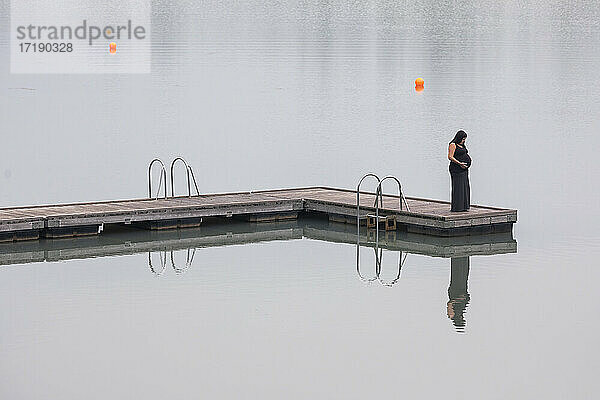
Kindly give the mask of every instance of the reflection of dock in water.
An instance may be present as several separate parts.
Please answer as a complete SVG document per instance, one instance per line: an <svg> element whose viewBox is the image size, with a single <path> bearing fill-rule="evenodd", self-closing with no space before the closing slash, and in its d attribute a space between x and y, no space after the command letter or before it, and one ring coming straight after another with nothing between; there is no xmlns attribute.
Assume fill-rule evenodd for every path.
<svg viewBox="0 0 600 400"><path fill-rule="evenodd" d="M473 236L451 237L441 237L394 231L379 231L378 248L394 251L400 251L415 254L420 254L435 257L442 257L446 258L463 256L517 253L517 243L510 232ZM330 242L345 243L357 245L357 234L355 226L351 226L339 224L330 224L327 229L304 226L304 236L311 239L322 240ZM360 245L367 247L376 247L375 230L361 230Z"/></svg>
<svg viewBox="0 0 600 400"><path fill-rule="evenodd" d="M285 222L253 223L231 221L227 224L207 224L202 227L168 231L124 230L107 235L103 235L80 238L30 241L0 244L0 265L21 264L47 261L50 262L68 260L138 254L142 253L235 245L282 240L290 240L306 238L331 242L357 245L356 227L314 219L304 219ZM394 231L379 234L379 248L396 251L440 257L449 257L513 253L517 252L517 244L510 232L497 234L457 237L438 237ZM363 230L361 234L360 241L361 246L374 247L376 242L372 231Z"/></svg>
<svg viewBox="0 0 600 400"><path fill-rule="evenodd" d="M50 262L66 260L116 256L139 254L149 252L184 250L194 248L216 247L282 240L302 239L303 235L302 230L295 222L282 222L263 224L241 223L223 224L178 230L157 231L137 230L130 230L112 233L111 235L61 239L18 242L0 244L0 265L31 263L46 261Z"/></svg>

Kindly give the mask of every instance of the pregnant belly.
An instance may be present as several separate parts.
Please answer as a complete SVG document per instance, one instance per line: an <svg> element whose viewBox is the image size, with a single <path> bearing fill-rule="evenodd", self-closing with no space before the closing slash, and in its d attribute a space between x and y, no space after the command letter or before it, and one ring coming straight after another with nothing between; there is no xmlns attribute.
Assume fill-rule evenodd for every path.
<svg viewBox="0 0 600 400"><path fill-rule="evenodd" d="M466 165L470 167L472 162L471 157L467 154L465 154L462 160L459 160L465 163Z"/></svg>

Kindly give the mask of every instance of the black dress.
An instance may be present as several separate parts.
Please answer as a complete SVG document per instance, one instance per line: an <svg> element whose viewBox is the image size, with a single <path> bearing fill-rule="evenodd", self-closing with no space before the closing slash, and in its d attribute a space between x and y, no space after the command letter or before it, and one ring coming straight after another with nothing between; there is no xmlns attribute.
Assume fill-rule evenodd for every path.
<svg viewBox="0 0 600 400"><path fill-rule="evenodd" d="M464 169L459 165L451 161L450 164L449 169L451 176L452 185L451 206L451 211L467 211L470 207L470 189L468 173L468 168ZM462 147L457 144L454 154L454 158L470 167L471 163L471 158L468 154L466 147Z"/></svg>

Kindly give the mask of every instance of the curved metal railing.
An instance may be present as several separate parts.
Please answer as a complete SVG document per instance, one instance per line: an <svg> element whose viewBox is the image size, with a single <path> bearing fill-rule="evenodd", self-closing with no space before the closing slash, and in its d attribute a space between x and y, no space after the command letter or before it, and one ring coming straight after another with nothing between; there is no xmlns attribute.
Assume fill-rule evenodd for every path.
<svg viewBox="0 0 600 400"><path fill-rule="evenodd" d="M394 176L390 175L388 175L379 181L378 190L377 188L377 193L382 199L382 186L383 182L389 179L393 180L397 183L398 189L399 205L399 209L402 210L402 202L403 200L407 210L407 211L411 211L406 200L405 196L403 194L400 181ZM381 201L381 205L383 208L383 198Z"/></svg>
<svg viewBox="0 0 600 400"><path fill-rule="evenodd" d="M152 178L151 173L152 167L156 161L160 164L161 168L159 179L158 190L157 190L155 199L158 199L162 183L164 182L164 194L163 198L167 198L166 169L164 163L160 159L156 158L150 162L148 169L148 197L153 199L152 192Z"/></svg>
<svg viewBox="0 0 600 400"><path fill-rule="evenodd" d="M192 169L186 161L181 157L176 157L171 163L170 167L171 189L171 197L175 197L174 192L174 167L177 161L181 161L184 164L186 172L187 180L188 193L188 197L192 197L191 184L193 179L194 186L196 191L196 195L199 195L199 192L196 180Z"/></svg>
<svg viewBox="0 0 600 400"><path fill-rule="evenodd" d="M193 184L196 191L197 195L199 195L199 190L195 176L193 172L193 170L191 166L188 166L189 175L192 179Z"/></svg>
<svg viewBox="0 0 600 400"><path fill-rule="evenodd" d="M360 179L356 189L357 195L357 199L356 203L357 207L357 228L359 232L360 228L360 187L362 183L365 179L369 177L373 177L377 180L378 184L378 189L376 192L376 196L374 206L377 210L380 199L383 201L382 195L379 191L381 184L381 179L375 174L371 173L367 173Z"/></svg>

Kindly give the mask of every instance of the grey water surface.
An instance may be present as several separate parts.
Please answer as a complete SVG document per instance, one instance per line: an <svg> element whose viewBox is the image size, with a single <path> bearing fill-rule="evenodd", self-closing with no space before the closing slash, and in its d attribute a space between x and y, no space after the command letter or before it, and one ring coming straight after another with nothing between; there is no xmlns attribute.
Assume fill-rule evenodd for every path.
<svg viewBox="0 0 600 400"><path fill-rule="evenodd" d="M428 251L407 250L400 279L392 286L361 280L356 270L356 245L334 235L336 227L324 223L316 232L292 226L260 240L232 241L214 247L184 242L185 232L159 240L154 248L135 235L107 243L1 246L0 259L23 257L0 267L0 395L1 399L376 398L592 399L599 396L600 260L600 158L600 8L597 1L290 1L152 1L152 65L150 74L10 74L10 1L0 0L0 205L8 206L145 197L146 169L151 158L183 155L194 168L202 193L317 185L353 188L363 172L398 175L408 196L449 199L447 144L457 129L464 129L473 163L471 174L472 203L519 209L514 232L519 251L450 256L447 243L433 243ZM398 250L383 249L382 278L394 280ZM373 250L365 245L359 255L366 274L374 268ZM398 248L427 240L396 238ZM416 77L425 79L425 91L414 91ZM171 267L171 249L179 270Z"/></svg>

